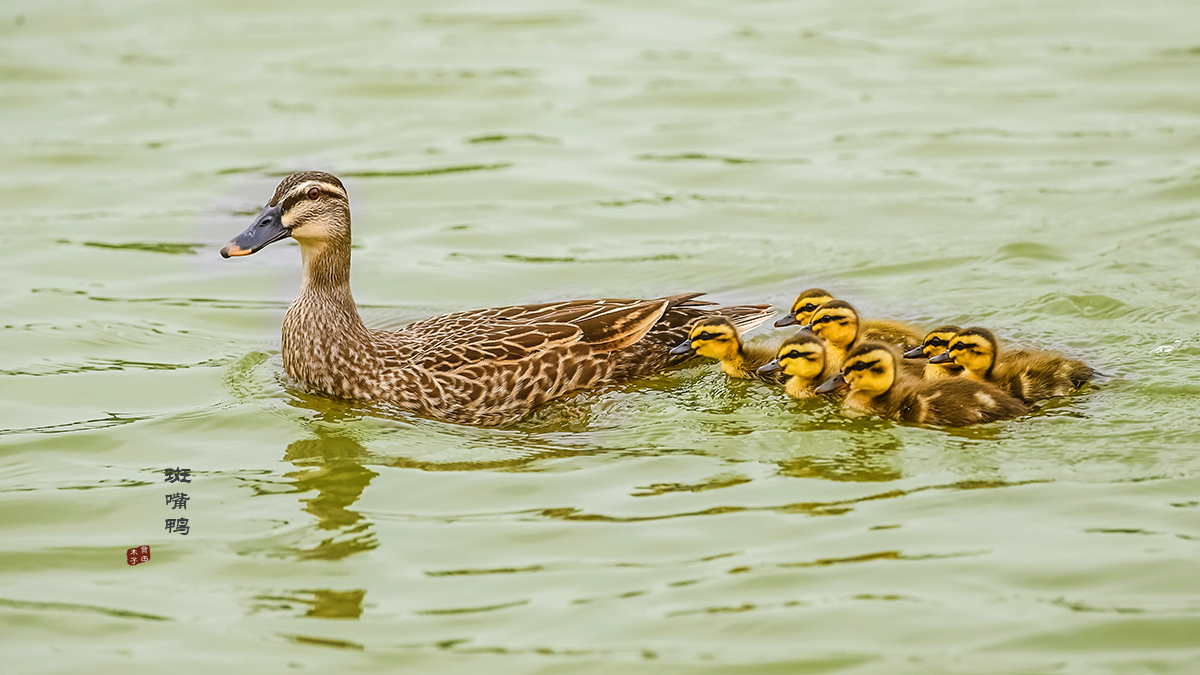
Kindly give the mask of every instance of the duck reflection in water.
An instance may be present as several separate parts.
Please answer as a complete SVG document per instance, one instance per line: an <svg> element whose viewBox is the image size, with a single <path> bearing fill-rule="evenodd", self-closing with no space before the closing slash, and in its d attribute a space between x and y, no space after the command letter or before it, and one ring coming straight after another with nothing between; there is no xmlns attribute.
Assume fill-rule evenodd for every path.
<svg viewBox="0 0 1200 675"><path fill-rule="evenodd" d="M903 448L903 442L894 435L894 424L880 420L847 420L843 418L816 421L805 425L807 430L820 429L836 429L840 432L835 437L837 446L826 453L807 452L803 455L781 460L778 464L782 475L800 478L814 478L842 482L887 482L901 479L903 474L898 465L897 458ZM819 401L805 401L814 407Z"/></svg>
<svg viewBox="0 0 1200 675"><path fill-rule="evenodd" d="M316 495L304 501L304 511L316 517L318 530L338 532L332 536L321 540L316 546L306 549L293 549L293 553L302 559L338 560L360 552L376 548L378 544L373 535L370 521L365 520L361 513L350 508L362 495L368 485L379 474L363 465L368 456L366 448L352 438L315 427L316 438L297 440L289 445L284 458L297 468L285 474L298 494L316 490Z"/></svg>

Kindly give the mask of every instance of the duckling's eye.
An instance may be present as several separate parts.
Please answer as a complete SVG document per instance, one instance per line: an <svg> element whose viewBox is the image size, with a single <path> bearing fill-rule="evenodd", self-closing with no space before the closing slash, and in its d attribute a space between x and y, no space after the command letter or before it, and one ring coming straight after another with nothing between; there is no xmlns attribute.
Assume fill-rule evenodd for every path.
<svg viewBox="0 0 1200 675"><path fill-rule="evenodd" d="M802 356L798 351L793 350L787 354L782 357L783 358L793 359L798 358Z"/></svg>
<svg viewBox="0 0 1200 675"><path fill-rule="evenodd" d="M932 338L927 344L934 347L942 347L948 345L948 341L944 339L938 338Z"/></svg>
<svg viewBox="0 0 1200 675"><path fill-rule="evenodd" d="M315 187L311 187L307 192L307 196L310 200L314 200L318 199L321 193L319 188Z"/></svg>
<svg viewBox="0 0 1200 675"><path fill-rule="evenodd" d="M817 305L813 304L814 303L809 303L798 309L797 312L807 312L816 309Z"/></svg>
<svg viewBox="0 0 1200 675"><path fill-rule="evenodd" d="M701 333L697 335L692 338L694 340L712 340L716 338L716 334L707 331Z"/></svg>

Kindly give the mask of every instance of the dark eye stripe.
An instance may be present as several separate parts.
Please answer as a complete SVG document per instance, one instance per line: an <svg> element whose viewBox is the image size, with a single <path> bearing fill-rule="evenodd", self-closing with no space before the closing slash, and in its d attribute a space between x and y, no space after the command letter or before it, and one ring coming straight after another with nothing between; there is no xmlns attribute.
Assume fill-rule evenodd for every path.
<svg viewBox="0 0 1200 675"><path fill-rule="evenodd" d="M308 192L315 187L320 191L319 197L332 198L345 201L345 197L339 191L328 189L323 185L309 185L302 190L289 194L281 203L281 211L285 212L298 202L310 199L308 196Z"/></svg>

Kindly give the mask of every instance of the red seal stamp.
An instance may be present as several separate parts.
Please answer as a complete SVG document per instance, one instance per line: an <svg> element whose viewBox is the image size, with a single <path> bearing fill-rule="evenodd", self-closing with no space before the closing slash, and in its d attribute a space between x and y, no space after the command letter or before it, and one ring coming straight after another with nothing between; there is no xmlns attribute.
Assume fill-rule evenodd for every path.
<svg viewBox="0 0 1200 675"><path fill-rule="evenodd" d="M147 544L142 546L127 549L127 563L131 566L150 561L150 548Z"/></svg>

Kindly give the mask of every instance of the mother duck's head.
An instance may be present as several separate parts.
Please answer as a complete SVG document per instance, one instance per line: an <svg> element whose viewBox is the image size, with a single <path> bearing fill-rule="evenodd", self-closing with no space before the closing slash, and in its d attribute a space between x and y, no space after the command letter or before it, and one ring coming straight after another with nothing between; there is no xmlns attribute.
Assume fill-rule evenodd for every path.
<svg viewBox="0 0 1200 675"><path fill-rule="evenodd" d="M349 250L350 220L348 198L345 188L337 177L329 173L309 171L295 173L285 178L278 186L268 205L258 214L249 228L228 243L220 252L226 258L253 254L272 243L290 236L300 243L305 257L318 253L331 243L338 243Z"/></svg>

